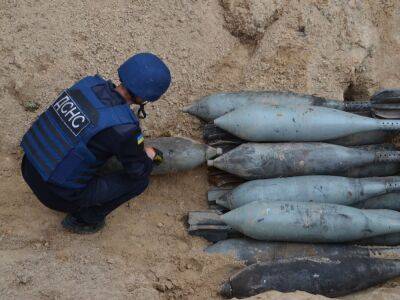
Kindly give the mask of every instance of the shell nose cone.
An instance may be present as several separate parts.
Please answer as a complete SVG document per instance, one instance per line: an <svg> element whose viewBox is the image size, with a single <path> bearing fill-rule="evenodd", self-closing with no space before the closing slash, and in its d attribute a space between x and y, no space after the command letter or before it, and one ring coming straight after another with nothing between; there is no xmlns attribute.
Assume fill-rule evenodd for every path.
<svg viewBox="0 0 400 300"><path fill-rule="evenodd" d="M225 223L230 226L232 226L231 222L233 217L231 216L234 214L234 210L232 210L222 215L221 216L221 220Z"/></svg>
<svg viewBox="0 0 400 300"><path fill-rule="evenodd" d="M184 112L192 115L201 119L205 121L212 121L213 118L211 116L208 110L207 105L204 104L203 101L199 101L187 106L186 106L182 109L183 111Z"/></svg>
<svg viewBox="0 0 400 300"><path fill-rule="evenodd" d="M218 118L214 120L214 124L220 128L222 129L226 129L226 126L228 122L229 118L228 119L227 115L222 115L224 116L218 117Z"/></svg>
<svg viewBox="0 0 400 300"><path fill-rule="evenodd" d="M212 122L217 126L219 126L221 123L221 121L223 117L224 116L219 117Z"/></svg>
<svg viewBox="0 0 400 300"><path fill-rule="evenodd" d="M195 110L196 104L190 104L192 105L185 106L182 110L183 112L191 114L194 114L196 110L196 108Z"/></svg>
<svg viewBox="0 0 400 300"><path fill-rule="evenodd" d="M229 282L224 283L221 287L220 292L220 294L223 296L227 298L232 298L232 290L231 286Z"/></svg>

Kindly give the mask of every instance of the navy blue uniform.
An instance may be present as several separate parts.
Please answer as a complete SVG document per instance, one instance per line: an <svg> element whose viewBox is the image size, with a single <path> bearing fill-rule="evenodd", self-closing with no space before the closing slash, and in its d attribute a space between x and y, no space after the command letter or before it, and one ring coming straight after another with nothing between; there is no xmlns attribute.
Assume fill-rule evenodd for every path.
<svg viewBox="0 0 400 300"><path fill-rule="evenodd" d="M142 135L137 124L129 122L124 123L103 129L90 138L87 144L87 149L94 158L95 163L88 169L96 169L92 167L98 167L109 158L114 155L119 159L124 167L124 171L98 177L94 172L79 178L79 188L72 188L51 182L45 179L38 169L27 156L23 156L22 173L25 180L42 203L52 209L70 213L81 221L88 223L97 223L103 220L113 210L130 199L142 193L149 184L149 176L152 170L153 162L146 154L142 143L138 143L137 137ZM119 107L125 104L124 99L114 90L115 86L110 82L103 82L96 85L91 89L104 106L111 107Z"/></svg>

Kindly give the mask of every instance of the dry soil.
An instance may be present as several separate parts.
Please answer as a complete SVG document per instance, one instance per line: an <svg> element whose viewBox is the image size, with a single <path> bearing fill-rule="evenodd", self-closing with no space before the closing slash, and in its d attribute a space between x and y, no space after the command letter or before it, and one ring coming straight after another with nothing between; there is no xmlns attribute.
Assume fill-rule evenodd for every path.
<svg viewBox="0 0 400 300"><path fill-rule="evenodd" d="M161 56L172 67L173 86L162 99L148 109L149 117L142 125L146 136L178 135L201 139L200 121L181 112L182 107L211 92L253 89L288 90L333 98L350 100L366 98L382 87L400 87L400 1L396 0L186 0L82 0L1 0L0 6L0 295L2 299L200 299L219 298L217 291L220 283L241 266L227 258L204 255L201 250L208 242L186 234L185 217L188 211L206 208L205 196L207 189L206 171L204 167L184 174L153 178L150 188L141 196L124 205L110 215L107 226L101 233L89 236L78 236L64 232L59 223L64 215L48 210L39 203L21 178L19 170L21 155L18 145L22 135L29 125L60 91L85 75L98 73L117 82L116 68L129 56L140 51L151 51ZM400 288L395 280L381 287L369 290L348 299L400 299ZM323 299L300 292L288 295L270 292L252 299Z"/></svg>

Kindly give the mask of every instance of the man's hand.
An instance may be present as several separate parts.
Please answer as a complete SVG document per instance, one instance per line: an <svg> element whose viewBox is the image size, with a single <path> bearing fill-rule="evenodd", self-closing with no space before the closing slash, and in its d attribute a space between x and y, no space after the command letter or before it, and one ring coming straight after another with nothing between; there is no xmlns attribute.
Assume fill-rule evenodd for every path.
<svg viewBox="0 0 400 300"><path fill-rule="evenodd" d="M148 157L152 160L154 160L155 155L156 157L156 152L154 148L152 147L144 147L144 149Z"/></svg>
<svg viewBox="0 0 400 300"><path fill-rule="evenodd" d="M145 147L144 149L148 157L153 160L153 161L156 165L160 165L163 161L163 152L158 149L151 147Z"/></svg>

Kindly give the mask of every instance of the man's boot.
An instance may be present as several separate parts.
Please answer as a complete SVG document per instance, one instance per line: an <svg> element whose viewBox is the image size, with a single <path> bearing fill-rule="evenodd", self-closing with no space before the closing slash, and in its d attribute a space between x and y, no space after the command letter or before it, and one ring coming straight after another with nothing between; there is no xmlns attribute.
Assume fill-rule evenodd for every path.
<svg viewBox="0 0 400 300"><path fill-rule="evenodd" d="M74 216L70 214L68 214L62 221L61 223L64 228L69 231L74 233L81 234L90 234L95 233L101 230L105 225L105 221L103 220L97 223L87 223Z"/></svg>

